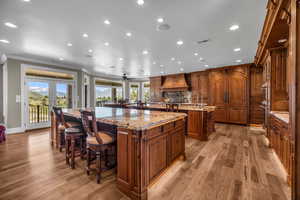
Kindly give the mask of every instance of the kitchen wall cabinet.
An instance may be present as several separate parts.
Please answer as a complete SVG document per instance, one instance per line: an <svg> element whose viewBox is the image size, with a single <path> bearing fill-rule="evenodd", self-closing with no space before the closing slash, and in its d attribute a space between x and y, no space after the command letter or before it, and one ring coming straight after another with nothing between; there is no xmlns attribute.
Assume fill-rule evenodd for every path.
<svg viewBox="0 0 300 200"><path fill-rule="evenodd" d="M271 110L280 111L288 111L288 98L287 67L287 48L283 47L272 49L270 51L269 57L271 70L270 68L271 75L270 73L270 97L271 103L270 101Z"/></svg>
<svg viewBox="0 0 300 200"><path fill-rule="evenodd" d="M191 73L191 85L192 99L192 103L208 103L208 72L204 71L200 72L195 72Z"/></svg>
<svg viewBox="0 0 300 200"><path fill-rule="evenodd" d="M228 67L224 68L211 70L209 73L209 105L213 105L217 107L215 114L215 120L218 122L224 122L240 124L248 124L249 96L249 65L242 65L240 66L232 67Z"/></svg>
<svg viewBox="0 0 300 200"><path fill-rule="evenodd" d="M150 98L152 102L157 102L161 101L162 94L161 89L162 82L162 78L160 76L158 77L150 77Z"/></svg>

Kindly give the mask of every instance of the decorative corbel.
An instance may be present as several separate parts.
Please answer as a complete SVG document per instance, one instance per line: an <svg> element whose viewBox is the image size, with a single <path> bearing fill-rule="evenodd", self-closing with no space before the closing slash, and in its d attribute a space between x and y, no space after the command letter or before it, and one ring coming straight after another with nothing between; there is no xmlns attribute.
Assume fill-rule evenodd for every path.
<svg viewBox="0 0 300 200"><path fill-rule="evenodd" d="M291 22L291 13L285 8L283 8L283 11L287 17L287 19L286 19L288 24L292 23ZM298 2L299 2L299 1L298 0Z"/></svg>

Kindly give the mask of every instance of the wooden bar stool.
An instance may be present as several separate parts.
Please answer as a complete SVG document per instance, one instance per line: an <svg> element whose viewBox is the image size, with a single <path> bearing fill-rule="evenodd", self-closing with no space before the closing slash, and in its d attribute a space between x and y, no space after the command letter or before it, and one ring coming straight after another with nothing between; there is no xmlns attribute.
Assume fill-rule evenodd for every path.
<svg viewBox="0 0 300 200"><path fill-rule="evenodd" d="M58 144L59 151L62 152L62 148L66 147L65 146L65 130L66 128L77 127L77 128L81 127L81 123L80 122L76 122L70 121L66 122L64 118L63 112L61 107L55 107L54 105L53 109L54 115L55 113L56 121L57 139L56 143Z"/></svg>
<svg viewBox="0 0 300 200"><path fill-rule="evenodd" d="M73 170L75 167L75 157L76 157L80 156L82 160L85 152L85 148L84 139L85 135L81 130L80 128L66 128L65 131L66 150L65 152L66 164L70 165L70 166ZM70 161L71 159L71 163Z"/></svg>
<svg viewBox="0 0 300 200"><path fill-rule="evenodd" d="M115 135L108 132L98 131L97 123L94 111L81 111L81 117L84 130L88 135L87 140L86 138L87 148L86 171L89 176L91 170L90 165L95 159L96 163L96 171L97 183L100 184L101 174L102 170L108 170L114 168L116 165L116 142ZM105 161L105 167L102 167L101 161ZM93 158L93 154L95 155ZM112 158L112 160L109 159Z"/></svg>

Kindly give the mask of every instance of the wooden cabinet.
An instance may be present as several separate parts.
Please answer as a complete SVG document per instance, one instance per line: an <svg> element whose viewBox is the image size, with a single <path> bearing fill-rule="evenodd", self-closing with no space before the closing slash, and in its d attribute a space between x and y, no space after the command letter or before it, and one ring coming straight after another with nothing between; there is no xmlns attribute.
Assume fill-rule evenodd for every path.
<svg viewBox="0 0 300 200"><path fill-rule="evenodd" d="M208 112L210 111L195 111L191 110L187 112L188 114L187 122L188 130L188 134L189 136L202 141L207 141L210 134L214 132L215 130L214 125L215 127L214 120L214 111Z"/></svg>
<svg viewBox="0 0 300 200"><path fill-rule="evenodd" d="M233 67L218 69L211 70L209 74L209 104L212 105L217 106L215 113L215 120L219 122L225 122L241 124L248 124L249 94L249 85L248 81L249 69L249 65L240 65L242 66Z"/></svg>
<svg viewBox="0 0 300 200"><path fill-rule="evenodd" d="M269 54L270 64L271 69L270 70L270 97L271 103L270 101L271 110L282 111L288 111L288 91L287 74L286 76L287 68L287 48L282 47L280 48L271 49Z"/></svg>
<svg viewBox="0 0 300 200"><path fill-rule="evenodd" d="M124 193L132 199L147 199L147 192L149 184L154 181L155 178L160 176L163 171L172 164L172 162L181 156L185 159L185 118L182 118L175 121L164 124L142 131L123 128L118 128L117 141L118 152L117 179L117 187Z"/></svg>
<svg viewBox="0 0 300 200"><path fill-rule="evenodd" d="M192 103L208 103L208 72L204 71L200 72L195 72L191 73L191 81L192 99Z"/></svg>
<svg viewBox="0 0 300 200"><path fill-rule="evenodd" d="M181 133L184 132L183 127L180 128L170 134L170 157L172 162L174 160L183 152L184 148L184 141L185 141L183 137L185 136Z"/></svg>
<svg viewBox="0 0 300 200"><path fill-rule="evenodd" d="M262 88L263 82L263 67L251 67L250 70L250 112L250 118L249 120L251 124L263 124L264 122L264 111L263 102L265 97L264 96L264 88Z"/></svg>
<svg viewBox="0 0 300 200"><path fill-rule="evenodd" d="M159 75L159 77L150 77L150 98L152 102L157 102L161 101L162 94L161 93L161 89L162 79Z"/></svg>
<svg viewBox="0 0 300 200"><path fill-rule="evenodd" d="M155 138L149 141L148 148L149 156L149 160L152 162L149 162L149 178L152 179L164 169L166 168L167 164L167 138L164 134L163 136Z"/></svg>
<svg viewBox="0 0 300 200"><path fill-rule="evenodd" d="M209 105L211 105L216 106L215 115L215 120L219 122L227 122L226 103L227 80L227 78L224 70L214 70L209 73Z"/></svg>
<svg viewBox="0 0 300 200"><path fill-rule="evenodd" d="M283 121L272 115L270 117L270 133L268 137L270 143L270 147L272 147L278 156L286 170L288 175L287 177L287 181L290 185L291 184L292 166L293 157L291 137L288 125L287 123Z"/></svg>

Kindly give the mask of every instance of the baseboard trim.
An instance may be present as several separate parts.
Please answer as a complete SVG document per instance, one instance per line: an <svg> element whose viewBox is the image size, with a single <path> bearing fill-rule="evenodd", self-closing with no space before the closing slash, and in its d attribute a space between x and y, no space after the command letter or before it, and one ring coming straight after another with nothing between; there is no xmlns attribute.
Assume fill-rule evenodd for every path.
<svg viewBox="0 0 300 200"><path fill-rule="evenodd" d="M10 128L6 129L6 134L10 134L21 133L25 132L25 128L21 127L17 127L15 128Z"/></svg>

